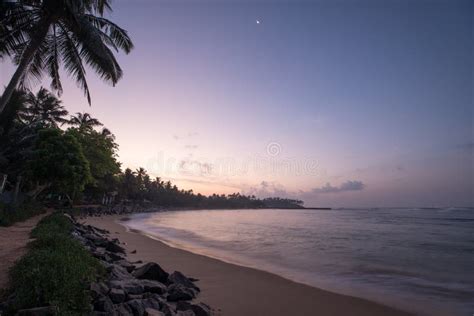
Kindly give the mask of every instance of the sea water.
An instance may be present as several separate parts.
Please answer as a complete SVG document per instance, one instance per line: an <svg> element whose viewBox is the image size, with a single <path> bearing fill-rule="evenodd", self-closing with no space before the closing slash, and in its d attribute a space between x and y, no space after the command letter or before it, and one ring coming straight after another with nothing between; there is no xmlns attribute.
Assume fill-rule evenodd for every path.
<svg viewBox="0 0 474 316"><path fill-rule="evenodd" d="M375 209L352 209L318 210L302 209L214 210L174 211L133 215L126 225L155 237L171 245L233 263L265 270L295 281L336 292L365 298L425 315L474 315L474 208L414 209L379 208Z"/></svg>

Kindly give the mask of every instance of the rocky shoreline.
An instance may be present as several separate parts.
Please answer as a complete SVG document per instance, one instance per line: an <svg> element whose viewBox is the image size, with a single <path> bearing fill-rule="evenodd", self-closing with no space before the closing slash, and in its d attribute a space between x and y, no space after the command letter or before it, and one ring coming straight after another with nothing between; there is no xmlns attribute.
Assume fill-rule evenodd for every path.
<svg viewBox="0 0 474 316"><path fill-rule="evenodd" d="M73 231L73 237L83 244L85 248L105 266L107 273L107 279L101 282L91 284L91 289L93 300L94 315L110 315L123 316L132 315L136 316L149 315L182 316L207 316L212 314L209 306L203 303L190 303L199 293L199 287L195 285L196 279L189 278L177 271L170 274L162 269L157 263L151 262L144 264L140 262L129 262L126 257L126 250L120 246L120 241L116 239L110 240L108 236L109 232L92 226L75 223L75 227Z"/></svg>
<svg viewBox="0 0 474 316"><path fill-rule="evenodd" d="M73 223L74 227L72 233L72 237L79 242L105 267L106 275L99 281L91 284L89 289L92 297L91 315L132 316L209 316L215 314L208 305L201 302L194 302L200 291L199 287L194 283L199 280L188 277L177 271L170 273L163 270L158 263L152 262L144 263L140 261L134 262L127 261L127 255L119 240L109 238L110 231L101 229L88 225L83 225L74 220L72 216L66 215ZM50 306L24 310L20 310L17 315L25 316L30 315L34 316L55 315L55 308Z"/></svg>

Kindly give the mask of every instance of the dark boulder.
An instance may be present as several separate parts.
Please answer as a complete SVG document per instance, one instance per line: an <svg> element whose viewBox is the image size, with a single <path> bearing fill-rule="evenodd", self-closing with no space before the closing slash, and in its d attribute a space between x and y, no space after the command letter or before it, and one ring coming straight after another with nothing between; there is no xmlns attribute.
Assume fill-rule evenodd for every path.
<svg viewBox="0 0 474 316"><path fill-rule="evenodd" d="M150 308L146 308L145 311L145 316L165 316L165 314L160 311L156 309Z"/></svg>
<svg viewBox="0 0 474 316"><path fill-rule="evenodd" d="M126 260L121 260L116 262L118 264L124 268L130 273L134 270L135 270L136 266L132 264Z"/></svg>
<svg viewBox="0 0 474 316"><path fill-rule="evenodd" d="M94 283L96 282L90 284L90 291L93 299L97 298L101 296L107 295L110 290L103 282Z"/></svg>
<svg viewBox="0 0 474 316"><path fill-rule="evenodd" d="M147 263L141 267L136 269L133 274L136 278L141 279L145 279L158 281L162 283L166 283L168 278L169 274L165 271L156 263Z"/></svg>
<svg viewBox="0 0 474 316"><path fill-rule="evenodd" d="M124 290L116 288L112 288L114 289L111 289L108 295L109 297L112 301L115 304L124 302L126 298L126 294Z"/></svg>
<svg viewBox="0 0 474 316"><path fill-rule="evenodd" d="M163 303L160 309L165 315L166 316L175 316L176 314L173 307L170 305L166 303Z"/></svg>
<svg viewBox="0 0 474 316"><path fill-rule="evenodd" d="M71 234L73 238L80 242L82 245L87 246L92 246L92 245L89 240L88 240L82 236L79 232L75 231L74 230Z"/></svg>
<svg viewBox="0 0 474 316"><path fill-rule="evenodd" d="M91 251L93 256L99 259L104 260L103 258L105 254L106 253L105 248L101 247L96 247L95 249Z"/></svg>
<svg viewBox="0 0 474 316"><path fill-rule="evenodd" d="M160 301L154 298L149 298L147 299L143 299L141 302L145 309L147 308L160 309L161 306Z"/></svg>
<svg viewBox="0 0 474 316"><path fill-rule="evenodd" d="M154 293L147 292L143 294L143 299L152 299L159 303L161 307L161 305L166 304L166 301L163 296L160 295L155 293Z"/></svg>
<svg viewBox="0 0 474 316"><path fill-rule="evenodd" d="M113 288L118 289L122 289L127 294L140 294L144 293L145 289L144 287L139 280L131 279L126 279L122 280L114 280L109 282L110 287Z"/></svg>
<svg viewBox="0 0 474 316"><path fill-rule="evenodd" d="M182 311L191 310L197 316L210 316L211 314L211 310L209 306L203 303L196 304L192 304L188 302L184 301L178 301L176 305L176 310L178 311Z"/></svg>
<svg viewBox="0 0 474 316"><path fill-rule="evenodd" d="M143 279L145 280L141 280L141 284L144 286L145 292L147 292L159 294L163 294L166 292L167 288L165 285L157 281L149 280Z"/></svg>
<svg viewBox="0 0 474 316"><path fill-rule="evenodd" d="M110 312L114 309L113 304L111 300L108 296L102 295L93 301L93 306L95 311L106 312Z"/></svg>
<svg viewBox="0 0 474 316"><path fill-rule="evenodd" d="M128 294L127 296L127 300L140 299L144 298L143 297L143 295L141 294Z"/></svg>
<svg viewBox="0 0 474 316"><path fill-rule="evenodd" d="M200 291L200 289L188 278L178 271L174 271L173 273L169 275L168 280L169 284L170 283L180 284L186 287L196 289L194 290Z"/></svg>
<svg viewBox="0 0 474 316"><path fill-rule="evenodd" d="M106 267L106 271L109 272L109 275L111 279L120 280L133 278L131 274L123 267L119 265L115 264L111 264L107 266Z"/></svg>
<svg viewBox="0 0 474 316"><path fill-rule="evenodd" d="M108 251L107 250L106 254L110 259L110 261L114 261L114 262L118 261L122 261L126 260L124 255L123 255L120 253L116 253Z"/></svg>
<svg viewBox="0 0 474 316"><path fill-rule="evenodd" d="M134 316L143 316L145 313L145 307L143 306L143 302L140 300L131 300L125 303L125 304L129 306L132 311Z"/></svg>
<svg viewBox="0 0 474 316"><path fill-rule="evenodd" d="M105 248L108 251L115 253L120 253L125 254L125 249L114 242L110 241L107 241Z"/></svg>
<svg viewBox="0 0 474 316"><path fill-rule="evenodd" d="M168 291L167 300L173 302L184 300L191 300L196 297L196 293L194 289L186 287L180 284L173 284L168 287Z"/></svg>
<svg viewBox="0 0 474 316"><path fill-rule="evenodd" d="M201 302L202 303L194 304L193 304L191 308L193 312L194 312L196 316L210 316L211 314L211 309L208 305Z"/></svg>
<svg viewBox="0 0 474 316"><path fill-rule="evenodd" d="M176 309L177 311L182 310L190 310L192 305L190 302L184 301L180 301L176 303Z"/></svg>
<svg viewBox="0 0 474 316"><path fill-rule="evenodd" d="M111 315L118 316L129 316L134 315L132 310L130 306L127 304L124 303L116 305L115 306L113 313L111 313Z"/></svg>

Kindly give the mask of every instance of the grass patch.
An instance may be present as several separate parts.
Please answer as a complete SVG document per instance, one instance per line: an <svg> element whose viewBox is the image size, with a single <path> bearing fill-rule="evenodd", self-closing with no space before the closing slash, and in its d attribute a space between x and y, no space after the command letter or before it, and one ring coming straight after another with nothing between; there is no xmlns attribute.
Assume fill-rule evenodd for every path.
<svg viewBox="0 0 474 316"><path fill-rule="evenodd" d="M0 202L0 226L9 226L17 222L21 222L31 217L44 213L46 210L42 205L37 202L33 201L28 201L16 206L5 204Z"/></svg>
<svg viewBox="0 0 474 316"><path fill-rule="evenodd" d="M30 244L28 253L21 259L17 263L10 272L10 279L11 291L16 295L6 315L13 315L20 309L30 308L50 305L56 307L59 315L84 315L89 313L91 298L88 289L89 284L105 273L103 266L78 242L71 237L72 224L63 214L55 213L41 220L36 228L32 232L32 236L37 239Z"/></svg>
<svg viewBox="0 0 474 316"><path fill-rule="evenodd" d="M73 228L73 225L69 219L61 213L57 212L49 216L44 217L32 231L31 233L31 237L38 239L47 237L51 235L55 236L59 235L60 239L69 238L70 240L70 234Z"/></svg>

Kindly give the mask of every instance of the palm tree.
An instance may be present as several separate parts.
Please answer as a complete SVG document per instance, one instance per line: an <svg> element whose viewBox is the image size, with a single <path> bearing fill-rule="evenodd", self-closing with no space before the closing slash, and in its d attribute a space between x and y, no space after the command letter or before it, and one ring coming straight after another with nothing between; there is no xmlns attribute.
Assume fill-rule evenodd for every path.
<svg viewBox="0 0 474 316"><path fill-rule="evenodd" d="M141 167L137 169L136 170L135 172L137 181L139 188L139 190L143 190L144 178L147 174L146 175L146 170L142 167Z"/></svg>
<svg viewBox="0 0 474 316"><path fill-rule="evenodd" d="M102 136L106 139L113 141L115 140L115 136L108 128L104 127L101 131L102 132L100 132Z"/></svg>
<svg viewBox="0 0 474 316"><path fill-rule="evenodd" d="M7 109L2 113L0 115L0 136L3 134L7 134L10 129L14 127L23 123L22 117L25 110L27 106L27 93L23 90L15 90L12 95L9 101Z"/></svg>
<svg viewBox="0 0 474 316"><path fill-rule="evenodd" d="M68 122L69 121L65 118L68 114L68 112L57 98L42 86L36 95L31 92L28 93L26 97L26 108L21 111L20 118L28 124L41 123L49 127L53 127L57 128L58 126Z"/></svg>
<svg viewBox="0 0 474 316"><path fill-rule="evenodd" d="M75 116L71 116L71 118L68 122L69 124L73 126L77 126L80 130L86 131L90 131L91 130L95 127L104 125L99 121L100 120L94 118L88 113L83 113L77 112Z"/></svg>
<svg viewBox="0 0 474 316"><path fill-rule="evenodd" d="M104 11L111 11L110 0L16 0L14 1L2 1L0 7L0 56L12 56L18 67L0 99L0 113L3 111L14 90L19 86L25 85L30 77L40 79L45 71L52 78L51 88L61 94L62 88L59 72L60 63L62 63L67 73L73 77L84 92L90 105L91 100L86 78L84 63L91 67L102 79L115 85L122 75L122 71L111 49L117 51L122 50L129 53L134 46L126 31L104 17Z"/></svg>

